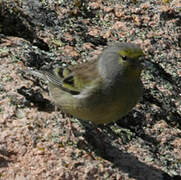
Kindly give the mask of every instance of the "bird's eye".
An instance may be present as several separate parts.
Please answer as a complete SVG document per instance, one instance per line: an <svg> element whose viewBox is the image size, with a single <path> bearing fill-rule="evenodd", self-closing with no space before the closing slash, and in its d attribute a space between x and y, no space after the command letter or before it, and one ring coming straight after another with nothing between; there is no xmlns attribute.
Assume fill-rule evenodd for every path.
<svg viewBox="0 0 181 180"><path fill-rule="evenodd" d="M122 56L122 58L125 62L127 59L127 57L126 56Z"/></svg>

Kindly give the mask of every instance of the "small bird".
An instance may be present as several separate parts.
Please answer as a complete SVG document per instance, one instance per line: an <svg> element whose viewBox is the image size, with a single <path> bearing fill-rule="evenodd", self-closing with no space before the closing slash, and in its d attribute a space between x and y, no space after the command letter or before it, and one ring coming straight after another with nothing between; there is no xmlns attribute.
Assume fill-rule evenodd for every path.
<svg viewBox="0 0 181 180"><path fill-rule="evenodd" d="M90 121L96 125L106 124L117 120L124 116L135 106L142 94L142 84L140 79L140 75L143 68L140 57L144 55L144 53L138 45L131 43L114 43L106 48L98 58L98 59L75 65L69 66L65 68L57 67L51 71L23 70L32 75L34 75L47 81L50 94L51 97L56 106L66 113L80 119Z"/></svg>

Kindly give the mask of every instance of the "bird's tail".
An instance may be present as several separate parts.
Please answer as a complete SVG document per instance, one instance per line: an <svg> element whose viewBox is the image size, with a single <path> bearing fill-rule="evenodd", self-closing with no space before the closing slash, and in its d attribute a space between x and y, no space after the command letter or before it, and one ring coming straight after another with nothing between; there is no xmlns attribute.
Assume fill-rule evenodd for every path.
<svg viewBox="0 0 181 180"><path fill-rule="evenodd" d="M35 76L44 80L47 80L46 75L45 77L44 71L39 70L41 71L29 69L22 69L20 70L19 71L19 72L29 74Z"/></svg>
<svg viewBox="0 0 181 180"><path fill-rule="evenodd" d="M61 86L62 84L62 79L54 73L54 71L37 70L27 69L22 69L20 70L19 71L19 72L29 74L44 80L44 81L48 81L49 83L53 83L54 85Z"/></svg>

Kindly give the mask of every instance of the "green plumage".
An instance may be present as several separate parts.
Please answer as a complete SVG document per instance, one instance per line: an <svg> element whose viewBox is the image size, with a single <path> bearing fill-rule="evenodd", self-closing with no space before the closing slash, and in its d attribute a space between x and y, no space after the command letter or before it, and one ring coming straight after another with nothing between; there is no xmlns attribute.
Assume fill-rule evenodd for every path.
<svg viewBox="0 0 181 180"><path fill-rule="evenodd" d="M139 58L143 53L139 46L131 43L115 43L104 50L97 60L91 61L66 68L56 68L51 72L26 70L27 72L44 79L48 81L48 85L51 97L55 104L65 112L83 120L89 120L96 124L105 124L119 119L130 111L136 104L142 94L142 84L140 80L140 76L142 68Z"/></svg>

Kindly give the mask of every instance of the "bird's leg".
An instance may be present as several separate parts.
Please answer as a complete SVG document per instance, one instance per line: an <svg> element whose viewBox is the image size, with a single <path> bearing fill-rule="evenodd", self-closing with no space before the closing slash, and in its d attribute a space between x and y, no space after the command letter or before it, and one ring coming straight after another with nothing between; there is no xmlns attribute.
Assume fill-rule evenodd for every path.
<svg viewBox="0 0 181 180"><path fill-rule="evenodd" d="M103 136L102 127L101 125L100 125L96 127L96 130L98 134L99 138L100 141L99 141L103 151L104 153L106 148L105 147L105 142L103 137L101 136Z"/></svg>
<svg viewBox="0 0 181 180"><path fill-rule="evenodd" d="M74 135L72 122L69 115L67 115L67 119L66 117L68 124L69 128L68 126L68 135L66 141L68 141L72 138L71 137L75 138L75 135Z"/></svg>

